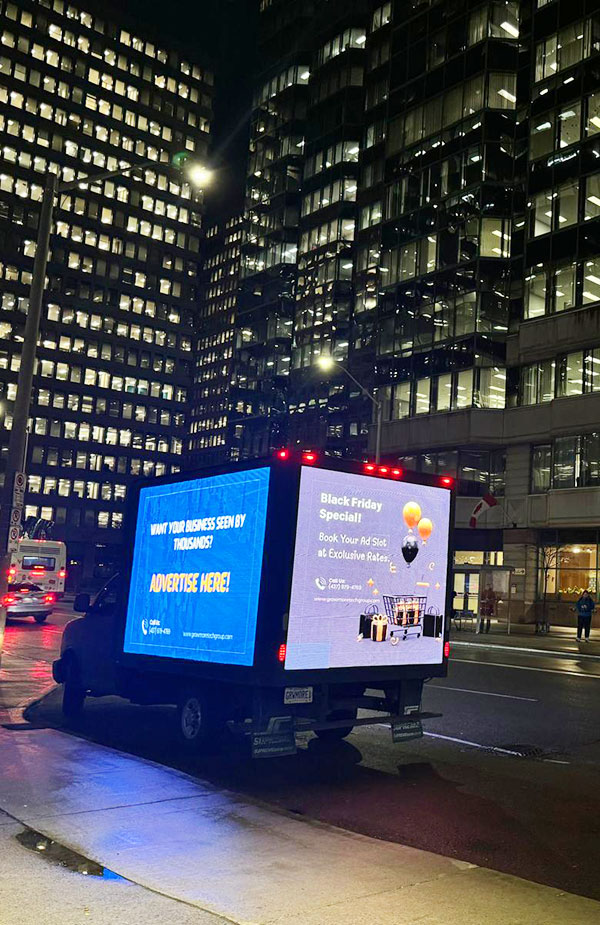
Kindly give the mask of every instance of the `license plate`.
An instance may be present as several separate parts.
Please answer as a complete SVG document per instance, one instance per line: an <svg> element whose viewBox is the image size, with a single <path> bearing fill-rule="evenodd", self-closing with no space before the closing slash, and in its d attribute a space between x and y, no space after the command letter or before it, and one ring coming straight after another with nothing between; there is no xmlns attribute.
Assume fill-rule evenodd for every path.
<svg viewBox="0 0 600 925"><path fill-rule="evenodd" d="M284 704L313 703L313 687L287 687L284 692Z"/></svg>

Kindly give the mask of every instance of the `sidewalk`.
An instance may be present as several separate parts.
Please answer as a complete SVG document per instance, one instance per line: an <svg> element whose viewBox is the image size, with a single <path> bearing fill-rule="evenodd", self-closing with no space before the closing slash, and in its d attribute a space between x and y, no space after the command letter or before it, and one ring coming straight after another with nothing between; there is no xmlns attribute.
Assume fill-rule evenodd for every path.
<svg viewBox="0 0 600 925"><path fill-rule="evenodd" d="M453 626L450 636L451 649L464 646L479 648L507 648L537 654L561 655L572 658L600 658L600 630L592 629L590 642L578 642L575 630L567 627L558 627L546 635L538 635L530 631L525 631L518 625L512 625L510 635L505 631L476 634L472 629L458 630Z"/></svg>
<svg viewBox="0 0 600 925"><path fill-rule="evenodd" d="M453 859L366 837L298 817L214 787L171 769L51 730L0 731L1 808L7 813L0 831L21 822L104 866L130 881L121 887L143 887L154 904L158 895L179 901L178 910L194 910L197 925L220 922L260 925L354 925L362 921L375 925L478 925L485 920L498 925L575 925L600 920L600 903ZM3 904L3 925L36 921L39 902L35 880L24 880L3 865L3 880L13 892ZM45 925L69 923L60 906L43 909ZM178 915L172 919L144 906L143 920L148 924L185 921ZM13 908L18 894L20 918L6 918L6 909ZM116 905L114 922L130 922ZM87 921L105 921L97 915Z"/></svg>

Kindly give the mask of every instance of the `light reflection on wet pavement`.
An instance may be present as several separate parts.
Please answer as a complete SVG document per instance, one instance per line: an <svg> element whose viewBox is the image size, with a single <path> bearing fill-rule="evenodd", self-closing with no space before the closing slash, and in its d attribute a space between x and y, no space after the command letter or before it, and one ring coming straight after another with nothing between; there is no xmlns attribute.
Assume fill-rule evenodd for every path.
<svg viewBox="0 0 600 925"><path fill-rule="evenodd" d="M74 615L69 603L61 603L50 616L47 623L40 625L29 619L9 621L5 629L4 642L0 663L0 722L18 722L22 720L21 710L28 702L41 696L52 683L52 661L58 655L63 627Z"/></svg>

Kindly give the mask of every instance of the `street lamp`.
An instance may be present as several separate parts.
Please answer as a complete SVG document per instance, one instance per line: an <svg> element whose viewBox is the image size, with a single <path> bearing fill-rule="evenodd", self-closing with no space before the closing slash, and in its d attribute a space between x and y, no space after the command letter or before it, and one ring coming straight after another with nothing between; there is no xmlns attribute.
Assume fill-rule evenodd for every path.
<svg viewBox="0 0 600 925"><path fill-rule="evenodd" d="M363 395L370 399L375 409L376 427L375 462L379 465L381 454L382 420L383 416L383 402L357 380L351 372L337 360L330 355L321 355L316 362L320 369L327 372L337 369L341 370L360 390Z"/></svg>
<svg viewBox="0 0 600 925"><path fill-rule="evenodd" d="M12 543L10 539L10 527L18 535L23 492L15 487L15 475L24 472L26 460L27 431L38 338L55 201L58 195L87 187L92 184L125 175L135 170L150 167L155 169L161 165L153 160L147 160L65 183L60 183L57 174L49 172L46 177L38 228L33 270L17 386L1 501L0 516L0 602L4 597L7 589ZM210 183L213 172L203 165L191 163L187 152L182 152L171 160L176 167L183 167L193 184L202 188ZM2 650L6 613L4 606L0 605L0 655Z"/></svg>

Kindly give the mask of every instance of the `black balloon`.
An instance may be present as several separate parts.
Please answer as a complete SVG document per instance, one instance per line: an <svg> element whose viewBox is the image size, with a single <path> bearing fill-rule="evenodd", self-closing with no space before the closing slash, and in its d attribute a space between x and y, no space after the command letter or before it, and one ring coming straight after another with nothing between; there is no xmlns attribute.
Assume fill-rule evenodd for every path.
<svg viewBox="0 0 600 925"><path fill-rule="evenodd" d="M408 564L412 563L416 557L419 551L418 541L414 535L408 534L403 540L401 549L403 557Z"/></svg>

